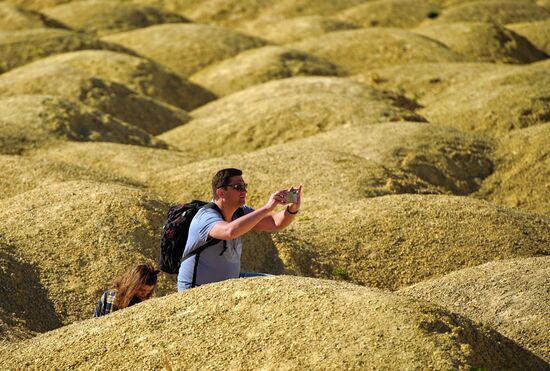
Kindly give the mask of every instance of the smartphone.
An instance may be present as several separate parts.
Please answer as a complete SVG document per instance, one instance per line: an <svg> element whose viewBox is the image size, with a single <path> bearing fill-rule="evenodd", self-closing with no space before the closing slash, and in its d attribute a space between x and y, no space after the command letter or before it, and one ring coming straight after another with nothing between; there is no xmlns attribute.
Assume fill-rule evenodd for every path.
<svg viewBox="0 0 550 371"><path fill-rule="evenodd" d="M293 188L291 188L286 194L285 199L286 203L293 203L297 202L297 190Z"/></svg>

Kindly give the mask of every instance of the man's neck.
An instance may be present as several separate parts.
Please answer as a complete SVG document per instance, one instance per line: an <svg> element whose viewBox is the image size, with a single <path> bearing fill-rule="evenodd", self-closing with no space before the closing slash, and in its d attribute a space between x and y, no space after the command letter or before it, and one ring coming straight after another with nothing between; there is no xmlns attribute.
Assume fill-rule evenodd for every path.
<svg viewBox="0 0 550 371"><path fill-rule="evenodd" d="M238 206L236 207L230 207L226 204L224 202L223 204L221 199L219 199L215 201L215 202L222 212L223 219L228 222L232 221L232 219L233 215L238 208Z"/></svg>

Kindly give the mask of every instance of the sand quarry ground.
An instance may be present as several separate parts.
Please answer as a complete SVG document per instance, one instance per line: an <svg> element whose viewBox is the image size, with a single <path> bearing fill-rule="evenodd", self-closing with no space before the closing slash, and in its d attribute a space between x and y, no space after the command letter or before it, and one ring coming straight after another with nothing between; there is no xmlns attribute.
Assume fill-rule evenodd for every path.
<svg viewBox="0 0 550 371"><path fill-rule="evenodd" d="M25 369L310 370L427 369L442 370L549 370L550 354L550 0L254 0L83 0L1 0L0 6L0 369ZM161 228L169 205L197 198L208 199L212 173L223 167L240 167L249 185L248 204L260 208L274 190L303 183L303 206L293 225L277 234L247 234L242 270L272 273L274 277L232 280L176 294L174 277L163 274L154 299L99 319L92 318L95 303L114 277L136 261L156 261Z"/></svg>

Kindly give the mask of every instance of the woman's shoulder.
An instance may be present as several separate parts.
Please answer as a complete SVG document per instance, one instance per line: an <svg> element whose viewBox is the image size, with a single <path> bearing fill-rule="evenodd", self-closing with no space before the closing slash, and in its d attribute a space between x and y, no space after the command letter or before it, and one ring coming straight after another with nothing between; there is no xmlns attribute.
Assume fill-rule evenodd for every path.
<svg viewBox="0 0 550 371"><path fill-rule="evenodd" d="M104 291L96 308L95 315L97 317L105 315L117 310L115 303L116 297L118 290L116 289L110 289L105 291Z"/></svg>
<svg viewBox="0 0 550 371"><path fill-rule="evenodd" d="M116 298L117 293L118 295L118 290L116 289L109 289L105 291L104 291L101 297L101 301L105 303L113 304Z"/></svg>
<svg viewBox="0 0 550 371"><path fill-rule="evenodd" d="M109 298L114 297L118 294L118 290L113 288L114 289L109 289L103 292L102 297L106 297Z"/></svg>

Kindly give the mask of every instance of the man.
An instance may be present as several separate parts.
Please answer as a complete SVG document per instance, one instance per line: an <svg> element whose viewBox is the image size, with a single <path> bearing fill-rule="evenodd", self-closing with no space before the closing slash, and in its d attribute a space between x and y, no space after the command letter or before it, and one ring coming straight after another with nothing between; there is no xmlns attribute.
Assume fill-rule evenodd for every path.
<svg viewBox="0 0 550 371"><path fill-rule="evenodd" d="M214 208L205 207L198 211L190 224L188 238L178 276L178 291L208 283L222 281L228 279L249 276L240 272L240 263L242 247L242 236L251 230L270 232L278 231L289 225L294 219L300 208L301 185L297 188L295 201L288 204L286 200L289 189L281 190L272 194L264 206L256 210L246 205L247 185L244 181L241 170L232 168L219 170L212 179L212 189L214 201L221 213ZM188 257L197 249L212 239L217 239L221 242L208 247L198 254ZM288 205L285 209L276 213L272 211L279 205Z"/></svg>

